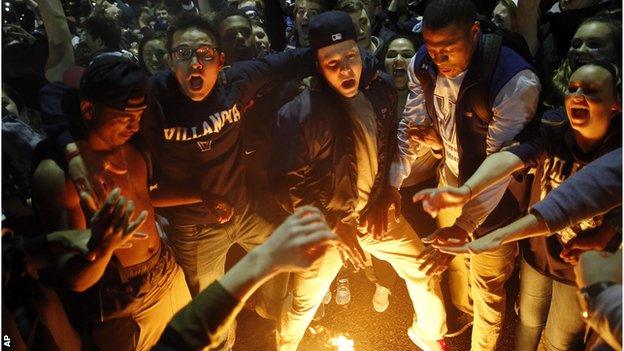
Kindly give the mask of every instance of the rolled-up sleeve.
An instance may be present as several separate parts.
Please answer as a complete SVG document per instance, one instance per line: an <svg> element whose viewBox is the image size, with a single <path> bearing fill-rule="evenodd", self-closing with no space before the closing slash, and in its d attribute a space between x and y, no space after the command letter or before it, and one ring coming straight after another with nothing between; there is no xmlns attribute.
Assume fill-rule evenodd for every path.
<svg viewBox="0 0 624 351"><path fill-rule="evenodd" d="M418 125L431 125L432 121L427 113L425 103L425 97L420 83L414 74L413 69L408 69L408 85L409 91L405 107L398 128L398 152L390 168L389 183L392 187L400 188L404 179L408 177L411 171L411 167L415 160L419 151L420 145L419 143L410 139L407 132L409 124ZM409 67L414 67L414 57L411 62Z"/></svg>
<svg viewBox="0 0 624 351"><path fill-rule="evenodd" d="M488 128L487 143L487 155L498 152L506 143L512 141L535 116L540 92L540 83L538 77L531 70L522 70L513 77L499 92L494 101L493 110L493 118ZM487 217L497 205L503 196L511 178L507 178L497 182L467 203L463 208L462 215L456 220L456 225L471 234Z"/></svg>

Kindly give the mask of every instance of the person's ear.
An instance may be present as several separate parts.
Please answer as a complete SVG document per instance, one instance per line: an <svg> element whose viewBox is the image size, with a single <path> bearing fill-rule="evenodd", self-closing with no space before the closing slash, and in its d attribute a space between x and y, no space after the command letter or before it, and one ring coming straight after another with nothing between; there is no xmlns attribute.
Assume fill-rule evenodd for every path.
<svg viewBox="0 0 624 351"><path fill-rule="evenodd" d="M220 71L225 64L225 56L224 52L220 52L218 58L218 68Z"/></svg>
<svg viewBox="0 0 624 351"><path fill-rule="evenodd" d="M478 34L480 30L480 23L477 21L475 21L472 25L470 29L471 38L476 41L477 39L478 41Z"/></svg>
<svg viewBox="0 0 624 351"><path fill-rule="evenodd" d="M82 100L80 103L80 110L84 120L92 120L94 117L94 110L92 102L91 102L87 100Z"/></svg>
<svg viewBox="0 0 624 351"><path fill-rule="evenodd" d="M618 95L615 102L613 104L611 108L612 111L615 112L621 112L622 110L621 95L620 97L618 93Z"/></svg>

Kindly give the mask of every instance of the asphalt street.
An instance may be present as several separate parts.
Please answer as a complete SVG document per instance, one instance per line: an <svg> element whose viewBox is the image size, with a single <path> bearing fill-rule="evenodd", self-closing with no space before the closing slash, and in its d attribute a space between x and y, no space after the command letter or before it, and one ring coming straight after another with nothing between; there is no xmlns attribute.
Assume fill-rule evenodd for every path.
<svg viewBox="0 0 624 351"><path fill-rule="evenodd" d="M342 336L353 341L353 351L404 351L419 350L407 337L406 331L411 322L413 311L404 283L400 281L393 290L390 299L390 307L384 313L378 313L374 310L371 302L375 287L366 277L364 272L350 274L350 281L352 296L350 303L344 306L338 306L333 300L326 308L326 314L321 320L312 323L300 345L299 351L346 351L350 348L342 349L332 344L332 339ZM274 351L274 324L261 318L251 311L244 310L238 318L237 340L234 349L236 351ZM508 298L506 318L501 339L496 349L502 351L513 350L513 331L518 318L512 308L517 289L517 275L508 284ZM450 347L457 351L469 351L471 328L459 336L446 339Z"/></svg>

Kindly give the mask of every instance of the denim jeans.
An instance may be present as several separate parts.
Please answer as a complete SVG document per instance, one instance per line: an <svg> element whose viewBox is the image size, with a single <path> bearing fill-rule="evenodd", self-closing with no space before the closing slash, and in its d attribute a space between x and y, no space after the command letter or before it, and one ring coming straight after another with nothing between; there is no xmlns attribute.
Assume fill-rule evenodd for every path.
<svg viewBox="0 0 624 351"><path fill-rule="evenodd" d="M386 238L381 241L375 239L369 234L359 239L360 244L365 251L382 260L389 262L400 277L405 280L410 298L416 314L412 326L416 334L423 339L432 340L442 339L447 330L446 325L446 315L437 279L428 277L418 270L418 264L416 257L424 247L418 236L410 226L403 216L399 223L389 220L389 231ZM341 259L337 249L332 247L310 269L294 275L293 302L289 310L282 316L277 335L277 348L281 351L295 351L323 298L342 265Z"/></svg>
<svg viewBox="0 0 624 351"><path fill-rule="evenodd" d="M173 225L169 228L167 236L178 263L183 269L190 292L194 296L224 274L226 256L231 246L237 243L248 251L261 244L268 238L275 228L275 226L254 212L251 205L247 205L240 213L236 213L228 223L211 225ZM278 320L286 293L287 274L280 274L263 285L258 292L259 302L264 308L269 317ZM232 347L234 338L233 333L229 333L227 344ZM227 345L218 349L229 349ZM231 331L236 329L232 326Z"/></svg>
<svg viewBox="0 0 624 351"><path fill-rule="evenodd" d="M529 350L533 351L537 349L543 329L545 328L544 339L544 344L547 351L572 350L581 350L583 346L583 340L585 329L585 324L581 317L581 313L576 296L576 287L559 282L538 272L523 259L520 274L520 321L516 328L515 349L520 351Z"/></svg>

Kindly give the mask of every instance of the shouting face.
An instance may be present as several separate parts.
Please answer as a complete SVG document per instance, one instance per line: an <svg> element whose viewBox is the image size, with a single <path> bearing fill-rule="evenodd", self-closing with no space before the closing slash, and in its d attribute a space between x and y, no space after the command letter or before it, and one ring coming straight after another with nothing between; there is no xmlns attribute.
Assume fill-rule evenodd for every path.
<svg viewBox="0 0 624 351"><path fill-rule="evenodd" d="M216 46L216 41L212 34L206 32L196 28L192 28L181 31L175 32L172 39L172 48L167 60L170 68L174 73L180 86L181 91L191 99L195 101L200 101L210 94L217 80L219 71L223 65L224 59L224 55L220 52Z"/></svg>
<svg viewBox="0 0 624 351"><path fill-rule="evenodd" d="M572 128L585 137L592 139L598 139L603 137L607 132L611 116L621 109L617 94L614 90L613 78L610 72L603 67L590 64L581 67L572 74L569 81L568 90L565 97L565 104L566 112Z"/></svg>
<svg viewBox="0 0 624 351"><path fill-rule="evenodd" d="M345 97L353 97L357 95L362 69L362 61L357 43L353 40L348 40L324 47L318 50L317 55L319 69L330 86L338 93Z"/></svg>
<svg viewBox="0 0 624 351"><path fill-rule="evenodd" d="M408 80L407 71L410 61L415 54L415 49L413 43L409 40L405 38L397 38L390 43L387 50L384 61L386 72L390 74L393 78L395 86L398 90L403 90L407 89L407 84Z"/></svg>

